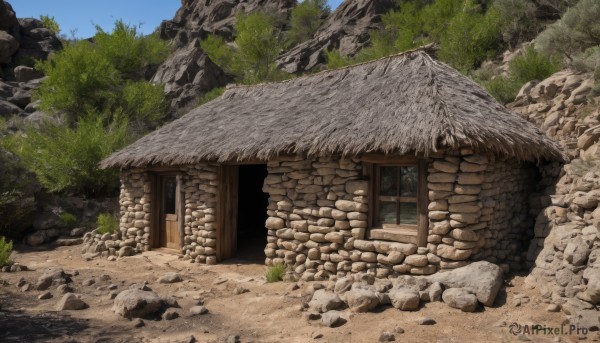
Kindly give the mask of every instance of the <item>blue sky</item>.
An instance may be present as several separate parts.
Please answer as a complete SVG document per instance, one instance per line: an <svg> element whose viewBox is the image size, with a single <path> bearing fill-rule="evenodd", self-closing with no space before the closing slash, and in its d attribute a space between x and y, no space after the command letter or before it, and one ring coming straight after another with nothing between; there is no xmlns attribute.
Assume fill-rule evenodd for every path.
<svg viewBox="0 0 600 343"><path fill-rule="evenodd" d="M181 0L78 0L8 0L19 18L29 17L38 18L42 15L53 16L61 27L61 33L71 37L71 32L75 32L75 36L81 38L91 37L95 32L94 24L100 25L104 30L110 30L115 20L121 19L130 24L142 24L141 31L145 33L151 33L163 20L172 18L181 4ZM344 0L329 0L330 7L334 9Z"/></svg>

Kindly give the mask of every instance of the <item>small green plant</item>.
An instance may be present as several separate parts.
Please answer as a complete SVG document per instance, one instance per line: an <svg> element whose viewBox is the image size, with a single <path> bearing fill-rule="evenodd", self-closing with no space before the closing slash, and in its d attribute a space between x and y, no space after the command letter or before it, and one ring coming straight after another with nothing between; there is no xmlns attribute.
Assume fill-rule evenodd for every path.
<svg viewBox="0 0 600 343"><path fill-rule="evenodd" d="M68 228L71 228L75 226L77 222L77 220L76 216L72 214L67 212L64 212L60 214L60 219L63 224Z"/></svg>
<svg viewBox="0 0 600 343"><path fill-rule="evenodd" d="M540 53L531 46L525 49L520 55L516 57L510 62L509 67L511 75L514 79L522 84L532 80L543 80L561 69L562 65L561 61L555 56L547 56Z"/></svg>
<svg viewBox="0 0 600 343"><path fill-rule="evenodd" d="M118 220L112 215L108 213L102 213L98 215L97 219L97 223L98 227L97 230L99 234L111 233L111 234L116 232L118 228Z"/></svg>
<svg viewBox="0 0 600 343"><path fill-rule="evenodd" d="M268 283L278 282L283 280L283 276L285 275L286 269L284 265L284 264L279 263L269 267L266 273L266 278Z"/></svg>
<svg viewBox="0 0 600 343"><path fill-rule="evenodd" d="M514 101L522 85L522 84L509 77L501 76L483 82L483 85L490 94L499 102L503 104L506 104Z"/></svg>
<svg viewBox="0 0 600 343"><path fill-rule="evenodd" d="M42 15L40 17L40 22L41 20L43 26L51 31L55 34L59 34L60 30L60 27L56 20L55 20L54 16Z"/></svg>
<svg viewBox="0 0 600 343"><path fill-rule="evenodd" d="M6 241L5 237L1 236L0 239L0 267L9 264L9 259L12 252L13 244L12 246L12 241Z"/></svg>

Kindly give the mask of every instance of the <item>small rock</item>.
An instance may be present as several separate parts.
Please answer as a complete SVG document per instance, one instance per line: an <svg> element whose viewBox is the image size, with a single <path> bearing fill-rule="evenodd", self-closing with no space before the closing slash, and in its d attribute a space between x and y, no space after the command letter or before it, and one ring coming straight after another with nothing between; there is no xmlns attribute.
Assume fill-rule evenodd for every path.
<svg viewBox="0 0 600 343"><path fill-rule="evenodd" d="M426 317L424 317L417 320L417 322L418 325L432 325L436 324L436 321L433 319Z"/></svg>
<svg viewBox="0 0 600 343"><path fill-rule="evenodd" d="M395 336L391 333L387 331L384 331L380 334L378 342L386 342L395 341Z"/></svg>
<svg viewBox="0 0 600 343"><path fill-rule="evenodd" d="M460 288L448 288L442 295L443 301L450 307L459 309L464 312L474 312L477 307L478 303L477 297L472 293L464 289Z"/></svg>
<svg viewBox="0 0 600 343"><path fill-rule="evenodd" d="M112 255L108 257L107 260L113 262L111 261L116 261L117 257L116 259L116 256L112 256Z"/></svg>
<svg viewBox="0 0 600 343"><path fill-rule="evenodd" d="M342 302L338 295L332 292L327 291L323 289L319 289L313 294L312 298L309 303L309 307L315 311L322 312L320 313L326 312L330 310L336 309L342 305Z"/></svg>
<svg viewBox="0 0 600 343"><path fill-rule="evenodd" d="M226 342L229 343L240 343L240 336L238 335L231 335L227 337Z"/></svg>
<svg viewBox="0 0 600 343"><path fill-rule="evenodd" d="M559 312L561 308L559 305L555 304L551 304L547 306L546 309L549 312Z"/></svg>
<svg viewBox="0 0 600 343"><path fill-rule="evenodd" d="M406 331L402 328L403 327L398 326L396 326L393 331L395 332L393 333L402 334Z"/></svg>
<svg viewBox="0 0 600 343"><path fill-rule="evenodd" d="M322 324L328 327L333 327L341 324L341 320L340 313L339 311L329 311L321 315L322 319L321 317Z"/></svg>
<svg viewBox="0 0 600 343"><path fill-rule="evenodd" d="M294 291L299 289L301 287L296 283L294 283L294 284L290 286L290 291Z"/></svg>
<svg viewBox="0 0 600 343"><path fill-rule="evenodd" d="M24 285L28 283L24 278L22 278L17 282L16 287L20 288L24 286Z"/></svg>
<svg viewBox="0 0 600 343"><path fill-rule="evenodd" d="M221 277L219 278L218 278L213 281L213 285L219 285L224 283L228 281L228 279L226 278Z"/></svg>
<svg viewBox="0 0 600 343"><path fill-rule="evenodd" d="M145 324L143 320L139 318L136 318L132 320L132 323L133 327L138 328L145 326Z"/></svg>
<svg viewBox="0 0 600 343"><path fill-rule="evenodd" d="M90 286L96 283L97 282L93 279L88 279L84 281L83 281L82 285L85 286Z"/></svg>
<svg viewBox="0 0 600 343"><path fill-rule="evenodd" d="M110 290L114 290L118 288L118 285L114 284L110 284L112 285L109 285L107 289Z"/></svg>
<svg viewBox="0 0 600 343"><path fill-rule="evenodd" d="M165 306L169 307L178 308L180 307L178 303L176 298L169 296L167 297L163 297L162 299Z"/></svg>
<svg viewBox="0 0 600 343"><path fill-rule="evenodd" d="M103 281L107 281L111 280L111 279L110 275L106 274L104 274L100 276L100 280Z"/></svg>
<svg viewBox="0 0 600 343"><path fill-rule="evenodd" d="M304 312L303 315L304 318L308 321L312 320L316 320L321 319L321 314L317 312Z"/></svg>
<svg viewBox="0 0 600 343"><path fill-rule="evenodd" d="M248 289L244 287L239 286L235 288L233 292L234 295L237 295L249 292L249 289Z"/></svg>
<svg viewBox="0 0 600 343"><path fill-rule="evenodd" d="M312 335L312 339L319 339L323 337L323 334L319 333L313 333Z"/></svg>
<svg viewBox="0 0 600 343"><path fill-rule="evenodd" d="M40 300L44 300L49 299L53 297L52 293L51 293L47 291L43 293L38 296L39 301Z"/></svg>
<svg viewBox="0 0 600 343"><path fill-rule="evenodd" d="M164 312L163 317L166 320L172 320L177 318L180 316L178 311L172 308L169 308Z"/></svg>
<svg viewBox="0 0 600 343"><path fill-rule="evenodd" d="M110 295L108 295L110 300L111 300L115 299L118 294L118 292L114 291L113 291L108 294Z"/></svg>
<svg viewBox="0 0 600 343"><path fill-rule="evenodd" d="M197 342L196 338L192 335L189 336L178 340L174 343L193 343Z"/></svg>
<svg viewBox="0 0 600 343"><path fill-rule="evenodd" d="M189 309L190 314L195 315L203 315L208 313L209 312L207 308L204 306L194 306Z"/></svg>
<svg viewBox="0 0 600 343"><path fill-rule="evenodd" d="M24 284L21 288L20 287L21 291L26 292L33 290L34 286L28 283Z"/></svg>
<svg viewBox="0 0 600 343"><path fill-rule="evenodd" d="M414 290L406 288L394 288L389 291L389 297L393 306L398 309L404 311L413 311L419 308L420 301L420 297L418 292Z"/></svg>
<svg viewBox="0 0 600 343"><path fill-rule="evenodd" d="M151 291L145 291L137 289L129 289L118 294L115 298L113 308L114 312L126 318L137 317L135 318L145 317L154 314L162 307L163 303L162 299L155 293Z"/></svg>
<svg viewBox="0 0 600 343"><path fill-rule="evenodd" d="M182 277L178 274L174 272L171 272L167 273L158 279L158 282L161 283L165 283L167 284L179 282L183 281Z"/></svg>
<svg viewBox="0 0 600 343"><path fill-rule="evenodd" d="M66 284L62 284L57 287L57 292L58 290L59 294L71 293L74 292L74 289L68 285Z"/></svg>
<svg viewBox="0 0 600 343"><path fill-rule="evenodd" d="M56 306L57 311L70 310L83 310L89 306L76 295L72 293L66 293L61 299Z"/></svg>

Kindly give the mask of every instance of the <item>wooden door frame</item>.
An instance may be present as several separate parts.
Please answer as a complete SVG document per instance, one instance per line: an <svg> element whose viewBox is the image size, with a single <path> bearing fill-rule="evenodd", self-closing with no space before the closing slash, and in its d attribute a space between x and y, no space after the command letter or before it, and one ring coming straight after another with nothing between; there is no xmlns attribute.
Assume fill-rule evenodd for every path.
<svg viewBox="0 0 600 343"><path fill-rule="evenodd" d="M150 228L151 226L151 231L149 241L149 245L151 249L166 249L166 247L161 246L161 231L163 227L162 219L161 218L164 206L164 199L162 185L162 179L165 177L176 177L176 211L178 216L179 242L180 250L184 245L184 237L185 233L184 228L185 203L182 183L183 183L183 178L181 172L177 170L167 170L165 171L151 173L151 211L152 209Z"/></svg>

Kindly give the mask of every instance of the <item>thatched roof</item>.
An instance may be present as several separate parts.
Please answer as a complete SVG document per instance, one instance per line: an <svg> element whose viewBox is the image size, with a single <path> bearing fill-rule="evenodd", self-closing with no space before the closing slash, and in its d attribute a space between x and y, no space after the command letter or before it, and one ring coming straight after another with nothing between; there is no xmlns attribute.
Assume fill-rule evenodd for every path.
<svg viewBox="0 0 600 343"><path fill-rule="evenodd" d="M563 156L558 145L544 135L538 128L499 104L482 88L452 68L434 59L424 52L417 50L337 70L327 71L286 81L249 86L230 86L221 97L197 108L178 119L162 127L102 161L101 167L139 167L151 165L177 165L208 161L239 161L247 159L268 159L281 154L304 153L309 155L321 153L346 155L351 156L368 152L428 154L444 147L454 148L469 146L481 151L510 156L523 160L562 160Z"/></svg>

